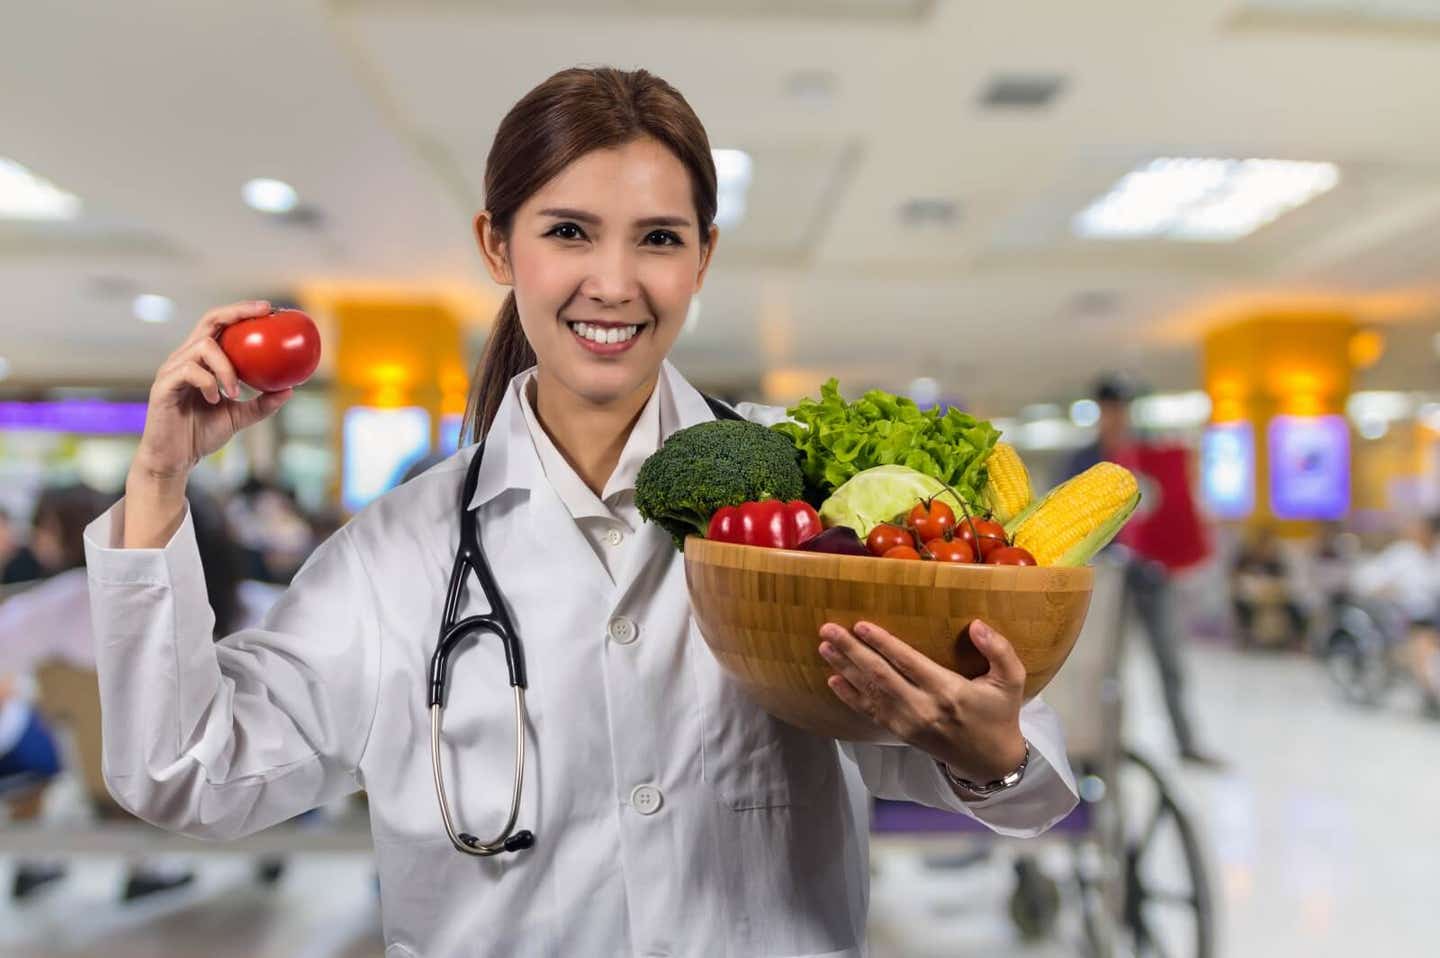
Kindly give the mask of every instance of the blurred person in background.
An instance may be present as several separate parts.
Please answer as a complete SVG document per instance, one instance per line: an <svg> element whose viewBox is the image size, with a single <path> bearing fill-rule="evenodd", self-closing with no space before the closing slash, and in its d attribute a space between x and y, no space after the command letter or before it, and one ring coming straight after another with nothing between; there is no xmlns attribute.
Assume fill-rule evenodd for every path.
<svg viewBox="0 0 1440 958"><path fill-rule="evenodd" d="M1174 592L1171 571L1161 555L1152 554L1149 546L1166 538L1153 536L1141 542L1136 534L1142 517L1138 516L1122 530L1116 544L1111 546L1125 556L1126 590L1157 663L1167 710L1182 760L1205 767L1218 767L1224 764L1199 746L1185 695L1185 667L1181 649L1181 637L1174 609ZM1097 382L1091 396L1100 409L1096 441L1074 452L1067 465L1066 477L1075 476L1101 461L1112 461L1133 471L1141 481L1143 511L1157 508L1155 486L1147 482L1141 464L1145 447L1131 428L1130 407L1135 395L1135 385L1119 375L1107 375Z"/></svg>
<svg viewBox="0 0 1440 958"><path fill-rule="evenodd" d="M35 816L44 787L61 771L57 742L34 704L29 674L42 662L49 659L94 668L83 538L84 527L103 511L109 500L84 484L69 484L44 489L35 503L31 526L31 547L38 583L0 603L0 797L21 798L28 805L21 818ZM12 897L20 901L65 874L62 862L29 860L18 862L12 881Z"/></svg>
<svg viewBox="0 0 1440 958"><path fill-rule="evenodd" d="M47 579L0 604L0 672L10 687L18 689L25 677L50 660L93 672L96 664L83 536L84 528L104 511L111 499L86 486L77 484L44 490L36 503L33 544ZM217 637L258 624L282 588L245 579L245 555L231 535L224 512L216 500L198 487L187 491L210 606L215 616ZM187 885L194 877L188 865L148 859L131 866L122 895L126 901ZM46 761L43 739L49 734L32 704L17 691L11 694L8 707L22 707L29 737L17 740L15 761ZM64 874L62 866L22 866L14 880L17 898ZM266 859L258 865L258 876L266 882L277 880L282 870L278 860ZM0 769L5 768L3 752L0 748Z"/></svg>
<svg viewBox="0 0 1440 958"><path fill-rule="evenodd" d="M1440 718L1440 515L1415 518L1407 522L1401 535L1376 555L1360 563L1353 576L1357 592L1393 602L1399 607L1408 623L1406 664L1414 676L1422 693L1424 710L1428 716Z"/></svg>
<svg viewBox="0 0 1440 958"><path fill-rule="evenodd" d="M829 691L899 741L843 745L785 726L743 695L697 638L680 553L661 526L643 521L634 502L639 466L679 429L747 415L753 433L786 416L783 407L716 408L667 361L716 248L717 175L707 134L682 95L652 73L603 68L562 70L528 93L500 122L485 170L486 207L475 216L476 237L493 280L510 288L473 381L461 448L444 463L379 497L314 552L264 623L215 643L202 602L185 488L197 463L287 403L290 389L242 398L235 368L215 338L233 323L272 312L264 300L210 310L158 368L124 500L87 530L104 714L107 781L125 806L155 824L213 840L239 838L364 788L369 802L387 951L409 955L803 954L858 958L865 948L868 836L849 785L966 815L1011 838L1038 835L1070 813L1078 800L1058 719L1039 697L1024 701L1025 670L1009 639L976 619L969 633L991 668L973 681L938 665L870 623L829 623L814 636L813 656L830 664ZM513 616L529 684L510 695L501 643L441 624L485 602L471 567L494 577L496 613ZM440 732L445 679L429 671L441 632L469 646ZM527 790L516 768L515 738L534 739ZM437 805L437 791L481 837L459 833ZM437 770L447 754L456 776L445 789Z"/></svg>
<svg viewBox="0 0 1440 958"><path fill-rule="evenodd" d="M287 585L316 544L312 528L292 492L272 480L252 476L243 483L225 506L230 525L247 557L247 576L250 580L282 585Z"/></svg>
<svg viewBox="0 0 1440 958"><path fill-rule="evenodd" d="M8 585L33 581L41 577L44 573L31 548L23 541L9 512L0 507L0 585Z"/></svg>
<svg viewBox="0 0 1440 958"><path fill-rule="evenodd" d="M1232 598L1242 649L1257 645L1296 647L1302 645L1306 636L1307 618L1291 587L1287 568L1274 531L1267 526L1250 529L1231 569Z"/></svg>

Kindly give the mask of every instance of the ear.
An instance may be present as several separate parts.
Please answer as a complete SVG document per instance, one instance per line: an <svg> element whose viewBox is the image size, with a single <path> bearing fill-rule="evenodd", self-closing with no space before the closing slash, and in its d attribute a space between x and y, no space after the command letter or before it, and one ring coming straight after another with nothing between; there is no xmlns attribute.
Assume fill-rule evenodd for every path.
<svg viewBox="0 0 1440 958"><path fill-rule="evenodd" d="M513 286L513 275L510 267L508 245L505 240L495 228L490 212L483 210L476 215L474 227L478 244L488 270L494 282L503 286Z"/></svg>
<svg viewBox="0 0 1440 958"><path fill-rule="evenodd" d="M698 294L702 289L714 253L719 241L720 232L718 227L712 224L710 228L708 241L703 250L702 257L693 293Z"/></svg>

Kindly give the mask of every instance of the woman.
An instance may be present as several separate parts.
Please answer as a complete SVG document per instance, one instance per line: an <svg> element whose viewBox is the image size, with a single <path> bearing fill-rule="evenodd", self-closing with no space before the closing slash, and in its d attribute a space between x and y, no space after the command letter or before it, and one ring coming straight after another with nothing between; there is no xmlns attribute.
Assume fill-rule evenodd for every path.
<svg viewBox="0 0 1440 958"><path fill-rule="evenodd" d="M637 467L673 431L716 415L666 359L716 250L716 178L705 130L676 90L643 71L563 70L526 95L501 122L486 166L486 207L474 223L481 252L495 281L510 288L476 375L460 452L374 502L312 555L263 626L212 643L182 495L189 469L237 432L281 408L289 390L238 401L235 373L214 340L225 325L270 311L265 302L214 309L161 369L124 502L89 530L110 782L118 798L156 824L215 839L244 835L363 786L369 797L388 955L859 955L868 885L862 825L853 819L835 744L788 728L751 704L721 673L692 624L682 562L664 530L640 521L633 502ZM846 746L872 792L971 813L1004 834L1034 835L1070 811L1076 801L1055 718L1038 701L1021 708L1024 672L1006 639L980 631L992 672L972 683L910 653L895 638L837 622L823 637L838 696L886 724L912 746ZM463 508L476 514L484 551L524 645L529 713L519 824L535 832L533 847L487 858L457 853L442 824L431 766L427 676L459 536L458 492L483 436L478 483ZM459 826L489 836L509 816L515 720L502 649L488 638L466 648L452 666L441 750L449 803ZM950 781L1012 782L984 800ZM472 576L460 615L487 610ZM757 422L783 418L781 409L741 406Z"/></svg>

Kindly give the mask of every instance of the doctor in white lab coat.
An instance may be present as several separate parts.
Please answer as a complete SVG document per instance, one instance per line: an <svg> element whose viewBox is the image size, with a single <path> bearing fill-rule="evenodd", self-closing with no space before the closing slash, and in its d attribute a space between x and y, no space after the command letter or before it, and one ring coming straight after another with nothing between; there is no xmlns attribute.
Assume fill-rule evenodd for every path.
<svg viewBox="0 0 1440 958"><path fill-rule="evenodd" d="M487 207L475 220L480 249L495 280L511 288L478 371L464 446L453 457L374 502L316 551L260 626L211 642L211 616L182 489L193 463L284 404L288 391L239 401L235 373L214 340L221 327L270 308L251 302L212 311L158 372L126 497L86 532L102 700L107 781L119 802L156 825L219 840L251 833L362 788L368 792L388 956L860 956L868 896L866 825L855 818L842 762L853 762L870 792L970 814L1004 835L1034 836L1067 814L1077 801L1057 719L1038 699L1022 706L1023 669L1003 636L980 639L992 671L972 682L912 654L897 638L835 622L815 642L833 666L835 695L889 727L905 745L841 745L789 728L750 703L710 657L690 614L682 560L665 532L637 516L633 485L639 466L671 432L714 417L701 396L666 359L717 247L715 172L705 131L676 90L644 71L564 70L525 96L501 123L486 167ZM483 860L456 852L443 829L430 769L427 674L459 532L458 492L479 435L487 437L477 491L463 507L476 511L484 549L521 638L528 671L527 769L518 825L535 831L534 848ZM499 644L481 640L454 659L445 715L443 758L457 825L486 838L504 823L510 800L515 715ZM1009 778L1029 754L1020 781L982 800L964 786ZM741 415L768 424L784 410L741 404ZM472 576L462 616L486 610Z"/></svg>

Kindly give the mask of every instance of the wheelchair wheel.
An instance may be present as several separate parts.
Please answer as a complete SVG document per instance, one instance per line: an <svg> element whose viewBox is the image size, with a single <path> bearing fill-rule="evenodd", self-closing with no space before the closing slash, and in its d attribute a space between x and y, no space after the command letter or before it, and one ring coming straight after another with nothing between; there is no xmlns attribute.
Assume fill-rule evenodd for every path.
<svg viewBox="0 0 1440 958"><path fill-rule="evenodd" d="M1043 872L1031 856L1020 856L1014 864L1016 881L1009 905L1011 919L1023 939L1031 942L1049 938L1053 932L1060 913L1061 897L1058 883Z"/></svg>
<svg viewBox="0 0 1440 958"><path fill-rule="evenodd" d="M1138 958L1178 958L1184 956L1211 958L1214 949L1213 900L1199 839L1192 822L1178 805L1164 776L1148 761L1127 750L1122 771L1124 830L1123 860L1124 874L1124 921L1133 953Z"/></svg>
<svg viewBox="0 0 1440 958"><path fill-rule="evenodd" d="M1393 680L1393 674L1383 650L1344 629L1339 629L1331 635L1324 646L1323 653L1326 670L1333 683L1347 701L1363 707L1373 708L1381 703Z"/></svg>

